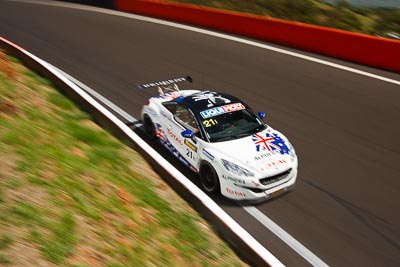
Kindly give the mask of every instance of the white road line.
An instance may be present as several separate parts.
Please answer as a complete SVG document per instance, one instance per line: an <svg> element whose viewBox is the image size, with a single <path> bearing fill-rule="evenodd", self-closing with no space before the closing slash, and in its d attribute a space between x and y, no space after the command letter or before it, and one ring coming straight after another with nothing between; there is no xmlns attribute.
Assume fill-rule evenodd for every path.
<svg viewBox="0 0 400 267"><path fill-rule="evenodd" d="M312 265L322 267L327 267L328 265L319 258L299 242L290 235L283 229L275 223L263 213L259 211L256 207L250 206L242 206L245 211L247 212L273 233L294 250Z"/></svg>
<svg viewBox="0 0 400 267"><path fill-rule="evenodd" d="M55 69L72 82L99 100L111 109L131 123L134 123L138 121L138 120L133 117L129 114L107 99L89 87L73 77L61 70L47 62L45 62L51 66Z"/></svg>
<svg viewBox="0 0 400 267"><path fill-rule="evenodd" d="M186 30L220 38L257 47L302 59L350 72L394 84L400 85L400 81L360 70L335 63L309 56L283 49L237 37L211 31L181 24L143 16L99 8L59 2L50 2L39 0L6 0L8 1L29 3L63 7L83 10L90 11L134 19L148 22L172 27Z"/></svg>

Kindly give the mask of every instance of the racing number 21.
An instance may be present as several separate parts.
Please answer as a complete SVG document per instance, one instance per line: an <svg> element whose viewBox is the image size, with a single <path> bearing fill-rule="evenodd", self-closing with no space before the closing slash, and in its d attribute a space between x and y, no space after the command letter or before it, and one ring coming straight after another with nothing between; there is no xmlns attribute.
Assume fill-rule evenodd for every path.
<svg viewBox="0 0 400 267"><path fill-rule="evenodd" d="M204 120L203 123L204 124L206 128L214 126L214 125L218 124L218 121L214 119L210 119L208 120Z"/></svg>
<svg viewBox="0 0 400 267"><path fill-rule="evenodd" d="M186 150L186 154L189 158L193 159L193 154L191 150L187 149Z"/></svg>

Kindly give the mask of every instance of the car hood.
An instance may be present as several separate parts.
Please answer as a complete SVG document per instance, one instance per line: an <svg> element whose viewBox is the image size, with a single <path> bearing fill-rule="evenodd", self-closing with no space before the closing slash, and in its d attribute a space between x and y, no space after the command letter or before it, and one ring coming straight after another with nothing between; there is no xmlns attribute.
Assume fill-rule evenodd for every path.
<svg viewBox="0 0 400 267"><path fill-rule="evenodd" d="M269 127L263 131L253 135L235 140L213 143L213 148L218 150L218 154L220 154L222 159L233 161L233 163L239 164L243 167L254 170L260 173L269 175L287 170L292 167L296 157L295 152L293 148L285 136L279 132Z"/></svg>

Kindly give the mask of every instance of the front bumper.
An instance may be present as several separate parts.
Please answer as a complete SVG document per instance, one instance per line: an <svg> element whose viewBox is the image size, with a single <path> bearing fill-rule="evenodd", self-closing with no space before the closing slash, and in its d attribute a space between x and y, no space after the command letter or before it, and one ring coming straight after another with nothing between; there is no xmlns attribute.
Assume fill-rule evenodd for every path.
<svg viewBox="0 0 400 267"><path fill-rule="evenodd" d="M255 181L252 185L235 182L235 179L221 179L221 194L226 197L231 199L238 200L242 200L254 202L257 202L276 197L289 191L295 187L295 183L297 179L297 175L298 171L296 166L296 168L292 168L291 172L284 181L272 184L267 188Z"/></svg>

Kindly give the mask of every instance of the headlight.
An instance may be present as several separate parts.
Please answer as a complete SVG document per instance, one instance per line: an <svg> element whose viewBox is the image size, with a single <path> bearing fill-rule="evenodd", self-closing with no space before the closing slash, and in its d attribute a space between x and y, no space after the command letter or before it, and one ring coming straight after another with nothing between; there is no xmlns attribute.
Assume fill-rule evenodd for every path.
<svg viewBox="0 0 400 267"><path fill-rule="evenodd" d="M243 176L249 177L254 176L254 174L246 169L239 166L229 161L222 159L221 160L222 164L225 168L227 170L233 173L238 175Z"/></svg>
<svg viewBox="0 0 400 267"><path fill-rule="evenodd" d="M288 141L287 143L290 150L291 152L292 150L295 154L295 150L292 144Z"/></svg>
<svg viewBox="0 0 400 267"><path fill-rule="evenodd" d="M291 158L292 163L294 161L296 157L296 153L294 148L290 142L288 141L289 152L290 150L289 154Z"/></svg>

